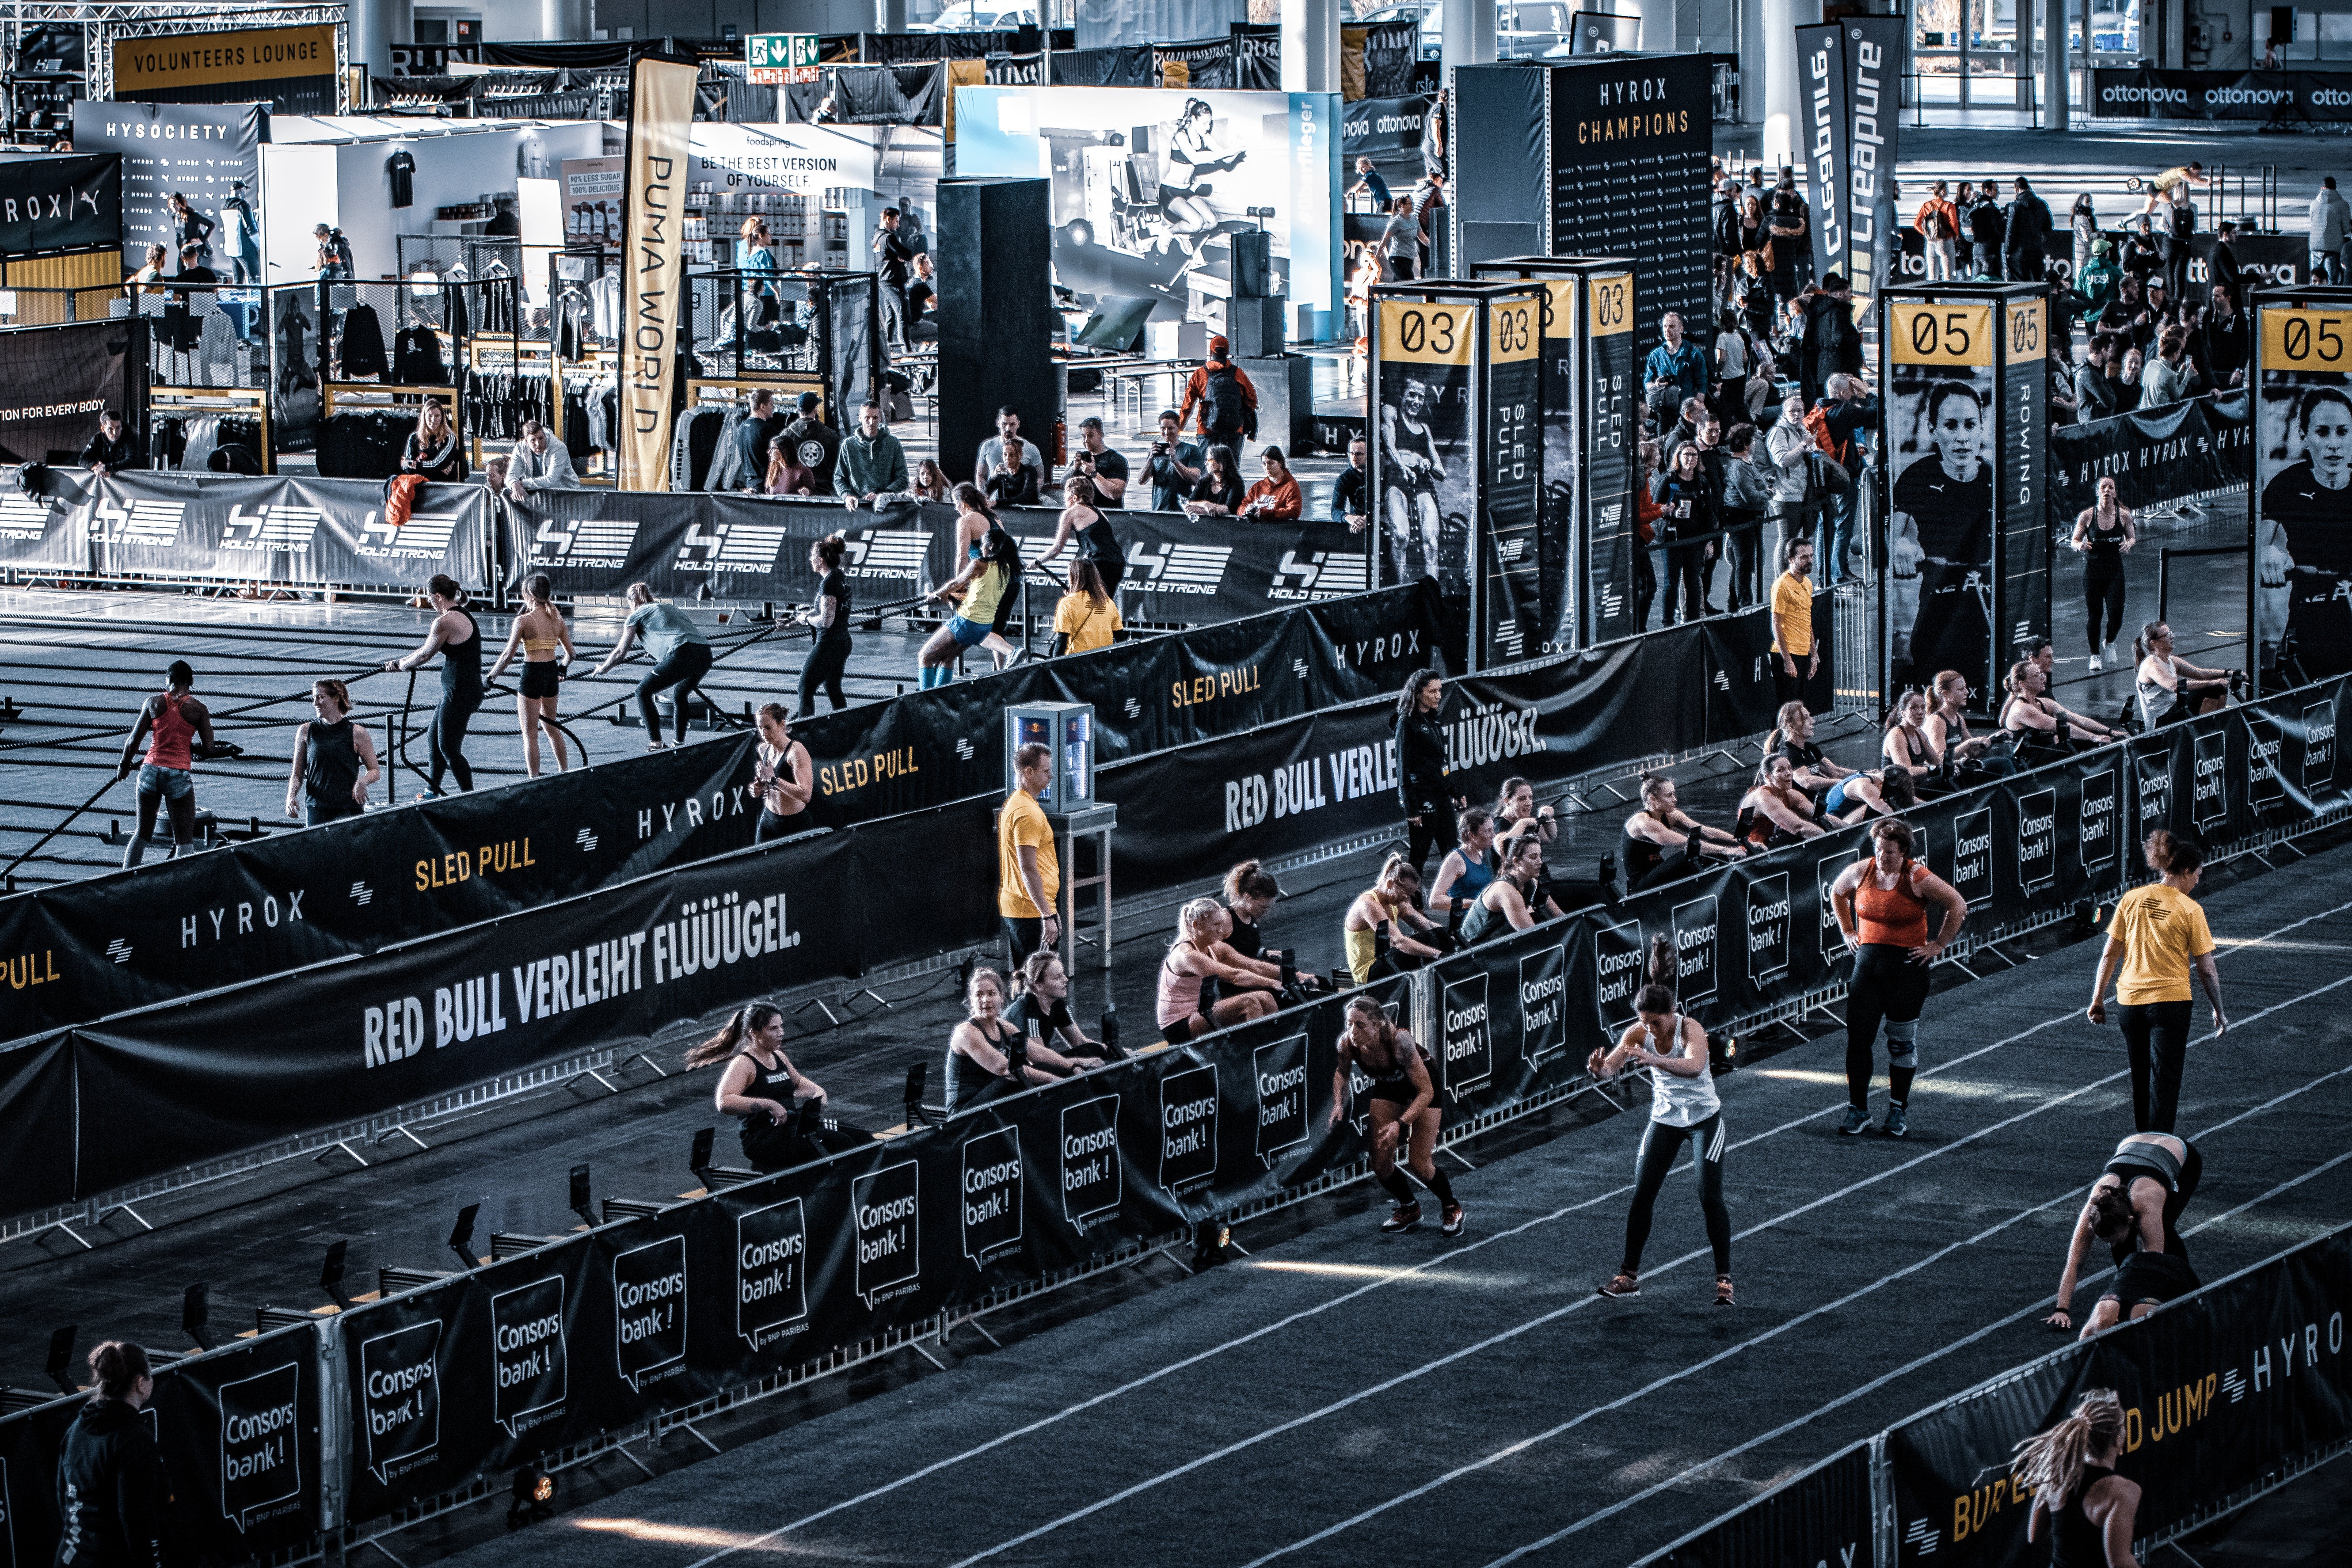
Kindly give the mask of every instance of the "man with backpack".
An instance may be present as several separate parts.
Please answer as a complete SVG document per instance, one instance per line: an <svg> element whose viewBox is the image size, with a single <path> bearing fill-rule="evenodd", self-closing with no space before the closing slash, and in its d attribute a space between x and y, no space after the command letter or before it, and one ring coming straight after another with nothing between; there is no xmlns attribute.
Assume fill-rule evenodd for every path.
<svg viewBox="0 0 2352 1568"><path fill-rule="evenodd" d="M1840 374L1828 377L1824 397L1803 417L1806 429L1813 435L1816 446L1846 476L1844 482L1832 485L1825 499L1829 534L1821 580L1825 586L1853 574L1848 568L1864 441L1879 416L1878 399L1867 394L1857 375Z"/></svg>
<svg viewBox="0 0 2352 1568"><path fill-rule="evenodd" d="M1223 444L1240 458L1244 438L1257 436L1257 394L1246 373L1231 362L1229 339L1218 334L1208 339L1208 358L1191 376L1179 411L1178 430L1183 429L1197 405L1203 447Z"/></svg>
<svg viewBox="0 0 2352 1568"><path fill-rule="evenodd" d="M1953 281L1957 243L1959 233L1958 211L1948 198L1946 182L1939 180L1935 182L1930 197L1918 207L1915 222L1925 246L1927 281Z"/></svg>
<svg viewBox="0 0 2352 1568"><path fill-rule="evenodd" d="M1863 342L1853 319L1853 296L1850 283L1842 275L1832 272L1825 275L1818 290L1808 290L1801 298L1803 315L1797 366L1809 405L1823 397L1832 376L1859 374L1864 365Z"/></svg>
<svg viewBox="0 0 2352 1568"><path fill-rule="evenodd" d="M1963 217L1974 247L1973 267L1978 280L1996 281L2001 278L2001 258L2006 224L1991 180L1982 182L1976 205L1964 210Z"/></svg>

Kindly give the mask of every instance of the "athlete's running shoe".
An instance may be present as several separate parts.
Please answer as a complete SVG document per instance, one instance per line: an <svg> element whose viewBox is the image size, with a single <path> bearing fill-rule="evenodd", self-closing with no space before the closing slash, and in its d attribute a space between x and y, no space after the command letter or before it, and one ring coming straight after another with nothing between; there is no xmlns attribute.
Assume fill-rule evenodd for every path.
<svg viewBox="0 0 2352 1568"><path fill-rule="evenodd" d="M1455 1237L1462 1234L1466 1222L1466 1210L1458 1203L1442 1212L1442 1234L1449 1237Z"/></svg>
<svg viewBox="0 0 2352 1568"><path fill-rule="evenodd" d="M1839 1130L1841 1133L1848 1135L1859 1134L1868 1128L1870 1121L1867 1111L1863 1108L1850 1105L1847 1109Z"/></svg>
<svg viewBox="0 0 2352 1568"><path fill-rule="evenodd" d="M1898 1139L1907 1136L1907 1120L1905 1108L1899 1105L1890 1104L1881 1129L1886 1136Z"/></svg>
<svg viewBox="0 0 2352 1568"><path fill-rule="evenodd" d="M1396 1206L1381 1226L1384 1232L1395 1233L1412 1229L1418 1224L1421 1217L1421 1205L1417 1200L1412 1203Z"/></svg>
<svg viewBox="0 0 2352 1568"><path fill-rule="evenodd" d="M1736 1305L1733 1284L1729 1276L1717 1276L1716 1282L1714 1304L1719 1307L1730 1307Z"/></svg>
<svg viewBox="0 0 2352 1568"><path fill-rule="evenodd" d="M1641 1292L1636 1277L1628 1273L1620 1272L1596 1289L1602 1296L1621 1299L1637 1297Z"/></svg>

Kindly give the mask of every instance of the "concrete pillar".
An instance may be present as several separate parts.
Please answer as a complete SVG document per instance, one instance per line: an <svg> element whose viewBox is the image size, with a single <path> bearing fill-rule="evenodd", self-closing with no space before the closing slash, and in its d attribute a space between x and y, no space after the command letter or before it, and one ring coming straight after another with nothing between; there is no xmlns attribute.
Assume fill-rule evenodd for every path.
<svg viewBox="0 0 2352 1568"><path fill-rule="evenodd" d="M876 0L875 12L877 31L884 33L904 33L908 30L906 0Z"/></svg>
<svg viewBox="0 0 2352 1568"><path fill-rule="evenodd" d="M585 41L592 36L589 0L539 0L539 19L541 37L547 41Z"/></svg>
<svg viewBox="0 0 2352 1568"><path fill-rule="evenodd" d="M1764 123L1761 161L1771 170L1798 163L1797 128L1806 99L1793 28L1822 21L1820 0L1761 0L1764 73Z"/></svg>
<svg viewBox="0 0 2352 1568"><path fill-rule="evenodd" d="M1496 7L1492 0L1446 0L1441 17L1443 68L1449 86L1452 70L1458 66L1493 63L1496 58Z"/></svg>
<svg viewBox="0 0 2352 1568"><path fill-rule="evenodd" d="M2043 0L2045 13L2044 100L2046 110L2045 126L2061 132L2070 129L2069 53L2066 0Z"/></svg>
<svg viewBox="0 0 2352 1568"><path fill-rule="evenodd" d="M1674 47L1674 0L1615 0L1615 14L1622 17L1640 18L1639 47L1645 52L1671 52Z"/></svg>
<svg viewBox="0 0 2352 1568"><path fill-rule="evenodd" d="M1742 125L1760 126L1765 120L1766 63L1764 42L1764 0L1736 0L1737 47L1740 74L1739 119Z"/></svg>
<svg viewBox="0 0 2352 1568"><path fill-rule="evenodd" d="M349 65L364 68L372 77L389 77L392 68L391 49L395 46L404 47L414 42L413 7L409 0L350 0L347 9L347 58Z"/></svg>
<svg viewBox="0 0 2352 1568"><path fill-rule="evenodd" d="M1340 29L1339 0L1279 0L1281 84L1285 92L1336 93L1341 90L1339 60Z"/></svg>

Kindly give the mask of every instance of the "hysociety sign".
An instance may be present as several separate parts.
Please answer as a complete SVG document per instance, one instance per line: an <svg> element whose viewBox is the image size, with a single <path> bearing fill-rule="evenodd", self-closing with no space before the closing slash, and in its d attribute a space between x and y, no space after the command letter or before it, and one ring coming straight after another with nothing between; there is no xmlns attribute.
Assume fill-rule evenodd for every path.
<svg viewBox="0 0 2352 1568"><path fill-rule="evenodd" d="M1260 1047L1254 1052L1253 1068L1258 1094L1255 1152L1269 1170L1283 1153L1308 1142L1307 1036L1303 1032Z"/></svg>
<svg viewBox="0 0 2352 1568"><path fill-rule="evenodd" d="M1118 1096L1110 1094L1065 1108L1061 1119L1059 1180L1066 1222L1082 1234L1087 1220L1118 1211L1123 1196L1123 1167L1118 1135Z"/></svg>
<svg viewBox="0 0 2352 1568"><path fill-rule="evenodd" d="M873 1310L880 1302L913 1292L919 1285L919 1163L912 1160L883 1167L852 1181L852 1201L856 1224L856 1293Z"/></svg>
<svg viewBox="0 0 2352 1568"><path fill-rule="evenodd" d="M364 1416L366 1466L383 1485L427 1459L437 1450L440 1421L438 1354L445 1321L436 1318L364 1341L360 1347L361 1405Z"/></svg>
<svg viewBox="0 0 2352 1568"><path fill-rule="evenodd" d="M564 1279L551 1275L492 1297L491 1307L494 1389L494 1419L513 1439L559 1412L567 1396L568 1363L564 1318Z"/></svg>
<svg viewBox="0 0 2352 1568"><path fill-rule="evenodd" d="M291 1362L251 1377L224 1384L220 1391L223 1514L242 1531L294 1504L299 1491L299 1452L295 1440L301 1363Z"/></svg>
<svg viewBox="0 0 2352 1568"><path fill-rule="evenodd" d="M807 1234L802 1200L796 1197L737 1216L737 1332L755 1352L807 1329L806 1276Z"/></svg>
<svg viewBox="0 0 2352 1568"><path fill-rule="evenodd" d="M670 1237L615 1256L613 1262L617 1370L635 1390L641 1390L646 1383L684 1370L688 1332L685 1237Z"/></svg>
<svg viewBox="0 0 2352 1568"><path fill-rule="evenodd" d="M1005 1127L967 1141L961 1148L961 1214L962 1254L979 1268L1018 1247L1024 1235L1024 1168L1017 1127Z"/></svg>

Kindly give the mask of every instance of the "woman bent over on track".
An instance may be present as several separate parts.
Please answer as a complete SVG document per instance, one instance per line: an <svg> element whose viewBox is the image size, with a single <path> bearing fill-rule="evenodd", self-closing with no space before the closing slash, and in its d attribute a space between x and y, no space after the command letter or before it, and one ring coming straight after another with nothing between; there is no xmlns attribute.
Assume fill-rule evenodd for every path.
<svg viewBox="0 0 2352 1568"><path fill-rule="evenodd" d="M1929 965L1953 942L1969 910L1966 901L1948 884L1911 858L1914 832L1901 818L1881 818L1872 828L1873 854L1843 871L1832 889L1832 906L1856 961L1848 1002L1846 1069L1851 1101L1839 1131L1857 1135L1868 1127L1867 1098L1876 1037L1884 1020L1888 1045L1890 1099L1883 1131L1894 1138L1907 1136L1907 1095L1917 1068L1917 1026L1929 988ZM1927 931L1927 909L1932 903L1944 912L1940 927L1932 937Z"/></svg>
<svg viewBox="0 0 2352 1568"><path fill-rule="evenodd" d="M1466 1222L1466 1211L1454 1196L1448 1176L1433 1162L1442 1115L1436 1105L1428 1057L1409 1033L1391 1023L1379 1002L1360 994L1346 1008L1346 1027L1339 1039L1329 1126L1337 1125L1348 1103L1350 1067L1359 1068L1371 1081L1365 1092L1370 1127L1374 1176L1397 1205L1381 1226L1383 1232L1401 1232L1414 1227L1421 1218L1421 1205L1395 1163L1400 1143L1406 1145L1408 1169L1439 1198L1443 1235L1458 1237Z"/></svg>
<svg viewBox="0 0 2352 1568"><path fill-rule="evenodd" d="M1692 1146L1706 1226L1716 1265L1715 1305L1735 1305L1730 1269L1731 1227L1722 1189L1722 1165L1727 1139L1719 1099L1712 1080L1707 1036L1696 1020L1681 1015L1670 984L1675 969L1675 951L1666 936L1653 939L1648 965L1651 980L1635 998L1637 1019L1611 1052L1593 1051L1586 1065L1596 1080L1612 1078L1631 1066L1652 1068L1653 1109L1637 1153L1635 1192L1628 1213L1622 1266L1615 1276L1597 1289L1604 1297L1625 1298L1639 1296L1638 1269L1650 1230L1654 1200L1686 1141Z"/></svg>

